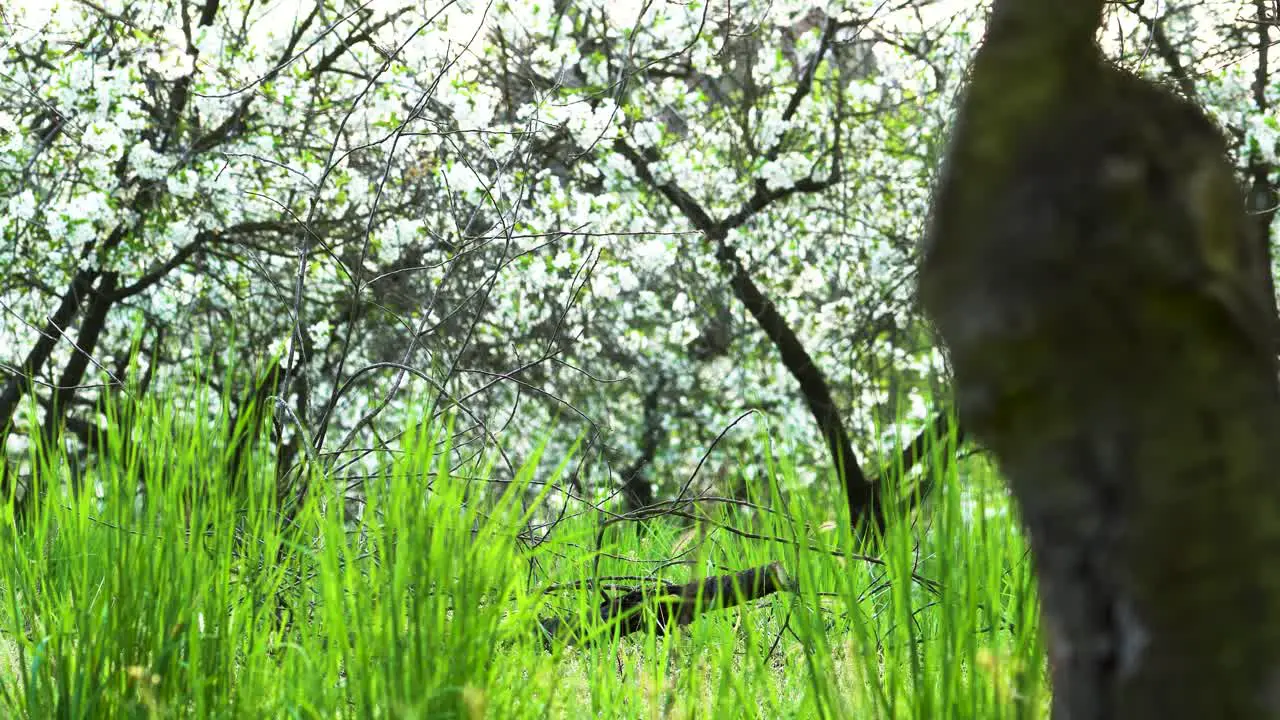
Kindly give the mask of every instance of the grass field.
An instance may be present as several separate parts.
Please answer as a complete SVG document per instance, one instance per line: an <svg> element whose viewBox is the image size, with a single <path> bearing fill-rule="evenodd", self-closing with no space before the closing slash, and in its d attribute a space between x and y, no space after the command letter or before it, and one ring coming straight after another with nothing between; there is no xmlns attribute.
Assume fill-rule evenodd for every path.
<svg viewBox="0 0 1280 720"><path fill-rule="evenodd" d="M127 432L109 432L101 458L86 469L80 494L54 480L19 532L7 516L0 528L0 716L34 718L196 717L203 718L1047 718L1048 693L1029 556L997 480L978 458L940 479L924 511L893 526L877 563L857 558L836 487L799 488L784 455L747 504L705 501L683 507L687 516L601 526L603 515L549 492L547 483L570 458L531 457L504 499L491 498L483 458L452 469L447 426L408 432L396 460L371 480L361 526L345 518L336 484L315 478L303 503L283 508L276 502L270 458L251 456L247 482L229 492L225 457L226 417L192 425L174 419L202 415L144 403ZM795 587L738 607L710 612L678 630L619 636L590 613L601 602L595 581L630 587L656 580L681 583L780 562ZM538 619L557 615L583 625L582 642L547 642ZM45 478L67 477L67 461L34 448L31 456ZM535 545L520 534L553 518Z"/></svg>

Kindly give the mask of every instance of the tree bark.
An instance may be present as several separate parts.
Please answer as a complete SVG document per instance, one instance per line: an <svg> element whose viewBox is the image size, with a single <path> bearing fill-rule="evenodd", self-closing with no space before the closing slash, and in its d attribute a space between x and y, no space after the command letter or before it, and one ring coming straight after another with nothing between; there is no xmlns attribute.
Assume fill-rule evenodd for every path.
<svg viewBox="0 0 1280 720"><path fill-rule="evenodd" d="M824 438L837 475L845 492L851 526L856 529L873 530L873 537L883 532L885 521L881 490L861 468L850 438L825 376L808 352L794 330L752 278L727 240L729 231L740 226L769 205L797 192L818 192L830 186L837 176L825 181L804 180L785 190L770 192L761 185L739 210L722 220L716 222L688 193L673 182L659 183L652 174L650 163L657 160L656 156L647 156L619 140L614 148L632 163L639 178L667 198L715 247L717 260L728 276L731 289L778 351L784 365L800 386L801 394Z"/></svg>
<svg viewBox="0 0 1280 720"><path fill-rule="evenodd" d="M860 466L849 435L824 373L810 355L794 330L751 278L730 246L726 244L724 232L711 236L717 241L717 258L728 274L731 288L778 351L783 364L799 385L802 398L813 416L824 439L837 476L845 492L851 526L856 531L872 531L872 538L883 533L886 526L883 503L883 488L868 478Z"/></svg>
<svg viewBox="0 0 1280 720"><path fill-rule="evenodd" d="M44 425L44 435L47 443L56 442L65 416L83 380L90 361L97 348L98 341L105 326L106 318L113 304L112 296L119 276L113 272L103 273L86 311L78 332L72 352L51 394Z"/></svg>
<svg viewBox="0 0 1280 720"><path fill-rule="evenodd" d="M936 196L920 274L920 297L951 353L961 420L994 452L1021 506L1038 567L1043 616L1053 673L1055 719L1280 718L1280 389L1274 343L1278 321L1269 283L1269 263L1217 130L1198 109L1167 91L1107 65L1084 26L1098 23L1102 1L997 0L985 44L976 57Z"/></svg>
<svg viewBox="0 0 1280 720"><path fill-rule="evenodd" d="M60 300L59 305L48 318L38 338L20 368L20 372L10 377L0 394L0 439L6 435L29 384L35 376L41 372L61 337L61 330L67 327L79 311L82 301L99 274L95 271L81 270L75 276Z"/></svg>
<svg viewBox="0 0 1280 720"><path fill-rule="evenodd" d="M643 410L640 455L633 464L622 472L622 494L626 511L632 512L649 506L655 503L649 469L657 455L659 446L663 439L662 417L659 411L659 405L667 383L666 377L660 374L654 384L645 395Z"/></svg>
<svg viewBox="0 0 1280 720"><path fill-rule="evenodd" d="M248 478L250 464L248 460L263 424L271 417L273 408L269 398L278 391L282 372L279 360L272 360L266 369L256 379L251 389L243 394L236 406L228 427L227 484L226 491L234 495L244 486Z"/></svg>

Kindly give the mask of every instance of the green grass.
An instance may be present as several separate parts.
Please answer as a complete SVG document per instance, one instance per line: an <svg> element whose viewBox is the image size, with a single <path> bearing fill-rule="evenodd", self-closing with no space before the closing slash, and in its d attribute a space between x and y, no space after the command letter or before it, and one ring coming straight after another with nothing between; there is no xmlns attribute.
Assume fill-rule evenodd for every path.
<svg viewBox="0 0 1280 720"><path fill-rule="evenodd" d="M482 458L454 468L448 426L409 430L394 461L369 483L363 529L344 521L340 493L317 475L303 504L283 509L276 502L270 456L252 455L247 483L230 493L225 472L227 421L198 398L183 403L143 404L86 472L84 493L68 491L66 459L33 448L31 463L54 482L19 532L10 517L0 519L0 716L32 718L198 717L203 718L998 718L1047 717L1048 696L1031 569L1024 542L994 476L977 460L940 479L925 511L893 526L879 564L857 559L835 487L801 488L784 453L749 500L757 507L711 502L685 507L697 520L674 517L600 527L602 515L574 504L536 546L522 540L520 530L560 515L560 499L547 489L572 458L529 457L508 493L497 498ZM596 624L589 645L545 647L536 619L558 612L583 618L600 598L589 589L597 577L647 577L679 582L780 561L799 589L708 615L665 636L651 630L620 638ZM148 484L144 500L135 496L139 476ZM174 419L212 417L206 424Z"/></svg>

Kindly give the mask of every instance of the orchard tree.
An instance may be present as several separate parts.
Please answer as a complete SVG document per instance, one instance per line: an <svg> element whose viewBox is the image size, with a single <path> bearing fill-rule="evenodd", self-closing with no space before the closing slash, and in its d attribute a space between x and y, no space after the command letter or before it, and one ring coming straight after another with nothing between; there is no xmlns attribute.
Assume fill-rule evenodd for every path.
<svg viewBox="0 0 1280 720"><path fill-rule="evenodd" d="M459 411L464 433L498 446L508 469L528 447L520 438L494 444L503 427L551 427L556 417L573 419L557 443L588 431L594 458L630 465L626 478L672 489L728 420L743 407L763 408L794 441L825 437L860 492L870 492L858 460L908 439L928 425L919 385L929 372L928 354L904 282L944 97L968 42L962 25L935 30L902 7L878 13L870 2L816 12L807 4L745 4L726 8L581 3L440 9L318 6L297 18L237 3L161 5L138 2L14 15L5 113L9 196L4 231L17 272L5 286L9 337L29 344L5 383L6 426L16 419L29 377L67 390L37 392L47 438L64 424L90 443L96 430L70 409L94 402L75 390L91 367L125 396L184 377L213 352L212 383L270 350L282 354L283 369L249 398L276 399L282 470L301 457L322 458L337 470L391 448L397 429L413 421L401 399L431 397L435 412ZM741 453L756 443L741 432L722 450ZM897 429L889 421L905 406L916 420Z"/></svg>
<svg viewBox="0 0 1280 720"><path fill-rule="evenodd" d="M938 124L949 78L945 65L963 58L963 32L938 31L853 2L825 13L806 3L662 6L581 3L543 8L544 16L502 25L483 76L501 78L499 108L518 108L532 88L545 88L557 100L548 106L565 129L542 145L550 167L535 185L556 211L578 190L629 228L672 229L652 238L582 236L564 247L575 256L597 257L591 287L593 298L621 301L588 305L592 329L620 328L623 343L598 355L589 335L570 351L586 367L599 368L601 361L651 377L625 399L646 410L667 406L665 434L644 425L638 460L623 472L630 487L662 442L690 464L722 428L726 397L782 415L788 435L811 441L801 452L812 467L835 466L847 489L854 520L876 514L875 474L862 470L859 459L884 446L874 430L915 396L915 422L892 430L909 465L930 436L949 436L945 413L929 424L917 391L928 370L924 336L910 309L908 269L934 144L927 127ZM625 389L578 385L590 395L573 395L573 405L616 413Z"/></svg>
<svg viewBox="0 0 1280 720"><path fill-rule="evenodd" d="M395 450L397 435L428 412L456 414L459 452L494 451L501 481L544 439L561 452L584 435L581 464L558 497L602 501L621 488L633 508L688 489L743 492L764 478L760 423L792 449L804 483L837 469L857 517L876 504L875 483L888 469L924 466L937 440L958 434L932 392L940 363L912 302L912 272L940 142L982 16L922 2L569 3L313 4L300 13L243 2L160 3L139 1L4 10L6 67L0 99L0 177L3 181L0 410L15 452L22 438L70 433L90 447L100 435L92 408L102 392L129 399L197 377L237 405L210 411L274 421L282 482L299 463L315 464L352 485ZM1103 37L1130 68L1185 81L1229 130L1238 169L1260 179L1259 208L1270 195L1276 135L1260 117L1273 91L1254 3L1117 8ZM251 450L243 435L224 440L231 459ZM694 478L701 456L714 444L711 468ZM734 417L762 410L724 434ZM38 413L23 413L33 387Z"/></svg>
<svg viewBox="0 0 1280 720"><path fill-rule="evenodd" d="M292 399L286 456L321 432L332 413L344 362L368 364L382 325L400 325L397 314L368 312L394 302L394 267L405 245L427 235L423 219L440 219L420 200L437 197L437 177L414 174L392 162L406 113L432 114L428 97L407 108L402 94L389 91L401 67L381 44L405 10L382 12L317 4L306 15L291 17L247 3L133 3L16 9L4 18L8 32L0 172L6 192L0 259L8 270L4 286L6 348L28 347L12 359L0 396L0 428L27 434L38 421L47 439L57 438L91 366L111 391L136 398L146 387L128 363L136 356L167 384L186 377L211 358L214 383L248 358L284 351L286 366L270 396ZM418 62L438 76L466 45L421 17ZM17 414L34 382L43 415L20 421ZM87 443L98 433L82 421L72 424Z"/></svg>

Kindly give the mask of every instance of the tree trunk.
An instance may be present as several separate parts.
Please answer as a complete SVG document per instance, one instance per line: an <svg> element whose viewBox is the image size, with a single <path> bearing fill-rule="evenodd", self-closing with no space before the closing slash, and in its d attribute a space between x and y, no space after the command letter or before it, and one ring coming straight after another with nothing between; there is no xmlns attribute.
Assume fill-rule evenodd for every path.
<svg viewBox="0 0 1280 720"><path fill-rule="evenodd" d="M802 398L813 416L824 439L837 476L845 492L851 527L857 532L869 533L872 539L882 535L887 524L883 504L883 488L871 481L860 466L841 413L835 401L824 373L812 358L794 330L769 298L760 290L725 239L724 232L719 230L710 236L717 242L717 258L728 273L730 286L777 350L784 365L799 385Z"/></svg>
<svg viewBox="0 0 1280 720"><path fill-rule="evenodd" d="M77 273L61 298L58 306L48 318L37 339L18 372L11 376L0 393L0 437L7 433L23 397L34 377L41 372L61 338L61 330L67 327L79 311L84 298L99 274L95 271L83 270Z"/></svg>
<svg viewBox="0 0 1280 720"><path fill-rule="evenodd" d="M655 501L650 474L650 467L656 458L659 447L664 438L662 423L663 418L659 410L659 405L667 383L666 375L660 375L645 396L643 407L642 430L640 445L640 455L633 464L622 471L622 495L626 511L631 512L653 505Z"/></svg>
<svg viewBox="0 0 1280 720"><path fill-rule="evenodd" d="M93 356L97 349L97 344L105 325L107 316L113 304L112 296L119 276L113 272L103 273L90 302L76 336L74 346L61 375L51 392L44 425L44 435L47 448L58 441L63 420L75 398Z"/></svg>
<svg viewBox="0 0 1280 720"><path fill-rule="evenodd" d="M838 478L845 492L851 527L869 532L872 538L882 534L885 524L882 491L863 471L854 452L852 443L825 376L809 354L793 328L754 281L732 247L727 241L729 231L740 226L764 208L794 192L815 192L826 188L829 183L803 182L790 189L771 194L761 185L739 210L723 220L715 221L689 194L674 183L659 183L652 174L650 163L658 160L656 153L646 156L623 142L617 142L614 149L631 162L641 180L664 195L715 246L717 260L729 277L730 288L778 351L783 364L799 385L802 397L815 420L824 438Z"/></svg>
<svg viewBox="0 0 1280 720"><path fill-rule="evenodd" d="M920 276L921 298L951 353L961 418L996 455L1020 504L1036 558L1055 692L1053 717L1075 719L1280 718L1280 371L1272 348L1277 320L1265 258L1217 129L1193 105L1105 64L1082 24L1103 3L1051 0L997 0L986 42L976 58L937 193Z"/></svg>
<svg viewBox="0 0 1280 720"><path fill-rule="evenodd" d="M250 390L246 391L237 404L229 425L227 468L227 492L234 495L247 484L250 463L248 459L264 422L271 417L273 408L270 399L278 391L283 369L277 359L273 359L264 371L256 379Z"/></svg>

